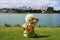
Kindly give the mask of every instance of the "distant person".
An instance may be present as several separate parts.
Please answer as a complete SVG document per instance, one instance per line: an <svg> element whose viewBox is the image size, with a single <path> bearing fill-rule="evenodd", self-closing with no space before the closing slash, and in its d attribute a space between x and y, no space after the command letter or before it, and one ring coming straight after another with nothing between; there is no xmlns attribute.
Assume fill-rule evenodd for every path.
<svg viewBox="0 0 60 40"><path fill-rule="evenodd" d="M23 36L26 37L36 37L37 36L34 30L34 27L39 20L39 19L34 17L32 14L27 14L29 15L26 15L25 19L25 23L23 25L24 29L24 33Z"/></svg>

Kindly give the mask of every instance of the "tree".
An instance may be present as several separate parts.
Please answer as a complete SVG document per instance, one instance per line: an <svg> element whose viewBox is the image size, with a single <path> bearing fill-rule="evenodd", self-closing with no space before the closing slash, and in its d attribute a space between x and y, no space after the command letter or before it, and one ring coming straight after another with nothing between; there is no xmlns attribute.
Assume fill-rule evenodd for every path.
<svg viewBox="0 0 60 40"><path fill-rule="evenodd" d="M46 12L49 13L53 13L54 8L52 7L48 7Z"/></svg>

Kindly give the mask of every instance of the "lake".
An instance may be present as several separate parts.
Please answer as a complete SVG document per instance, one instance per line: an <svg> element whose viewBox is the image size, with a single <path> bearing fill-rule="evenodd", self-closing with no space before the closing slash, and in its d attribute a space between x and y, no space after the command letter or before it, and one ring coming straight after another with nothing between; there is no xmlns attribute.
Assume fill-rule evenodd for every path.
<svg viewBox="0 0 60 40"><path fill-rule="evenodd" d="M36 14L32 13L36 18L39 18L39 23L38 21L37 25L42 25L51 26L55 25L53 26L57 25L56 26L59 25L60 25L60 14L42 14L34 13ZM0 25L4 25L4 23L11 24L12 25L17 24L21 24L22 25L25 21L25 17L27 14L28 13L24 14L25 13L21 14L23 13L17 14L12 14L2 13L4 14L0 13Z"/></svg>

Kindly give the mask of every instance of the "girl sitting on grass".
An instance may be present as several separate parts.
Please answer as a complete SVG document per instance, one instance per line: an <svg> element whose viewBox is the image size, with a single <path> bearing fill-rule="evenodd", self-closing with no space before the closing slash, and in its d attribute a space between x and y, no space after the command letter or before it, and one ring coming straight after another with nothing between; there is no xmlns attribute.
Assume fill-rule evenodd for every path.
<svg viewBox="0 0 60 40"><path fill-rule="evenodd" d="M37 36L34 30L34 27L39 20L39 19L34 17L32 14L28 14L25 18L25 22L26 21L23 25L24 29L24 33L23 36L26 37L36 37Z"/></svg>

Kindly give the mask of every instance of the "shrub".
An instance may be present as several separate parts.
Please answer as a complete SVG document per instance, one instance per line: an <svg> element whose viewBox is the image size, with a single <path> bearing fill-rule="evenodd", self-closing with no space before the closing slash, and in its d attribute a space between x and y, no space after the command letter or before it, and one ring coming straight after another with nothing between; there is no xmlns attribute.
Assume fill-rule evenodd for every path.
<svg viewBox="0 0 60 40"><path fill-rule="evenodd" d="M10 27L12 26L6 23L5 24L4 23L5 27Z"/></svg>
<svg viewBox="0 0 60 40"><path fill-rule="evenodd" d="M21 27L21 25L20 24L17 24L13 25L13 27Z"/></svg>

